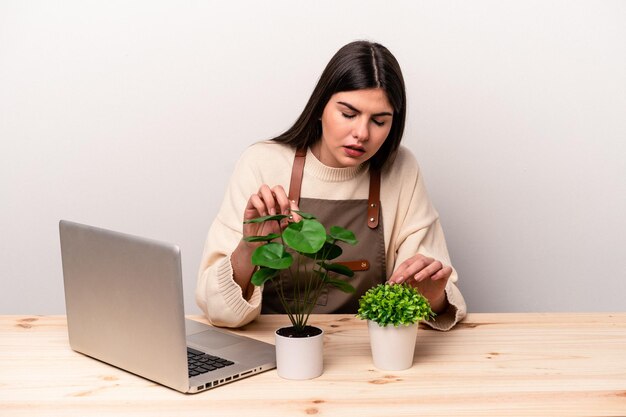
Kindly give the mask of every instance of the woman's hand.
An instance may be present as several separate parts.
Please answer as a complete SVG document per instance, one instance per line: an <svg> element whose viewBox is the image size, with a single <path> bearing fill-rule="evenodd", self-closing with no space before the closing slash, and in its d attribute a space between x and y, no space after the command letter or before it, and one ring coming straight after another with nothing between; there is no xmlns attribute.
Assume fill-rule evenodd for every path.
<svg viewBox="0 0 626 417"><path fill-rule="evenodd" d="M422 295L428 299L432 309L436 313L441 313L447 306L447 301L445 293L445 288L452 271L451 266L445 266L439 261L421 254L417 254L401 263L388 280L389 283L401 283L406 282L419 290Z"/></svg>
<svg viewBox="0 0 626 417"><path fill-rule="evenodd" d="M251 195L248 200L244 213L244 222L262 216L281 214L293 216L282 221L281 228L285 227L289 221L297 221L301 218L296 213L292 213L291 210L299 210L295 201L290 201L283 187L278 185L271 188L267 185L263 184L257 193ZM271 221L260 223L244 223L243 230L244 237L264 235L271 233L281 233L276 222ZM260 244L255 244L254 248Z"/></svg>
<svg viewBox="0 0 626 417"><path fill-rule="evenodd" d="M295 201L290 201L283 187L278 185L271 188L265 184L260 187L258 192L249 197L244 213L243 236L245 237L266 235L272 233L280 234L283 228L287 226L289 221L300 221L300 216L290 210L299 210ZM231 263L234 281L241 287L244 298L248 300L253 292L253 285L251 285L250 280L255 268L250 261L252 254L256 248L263 244L262 242L248 242L242 239L231 255ZM244 222L265 215L285 214L293 217L282 220L280 226L273 221L258 223L246 223Z"/></svg>

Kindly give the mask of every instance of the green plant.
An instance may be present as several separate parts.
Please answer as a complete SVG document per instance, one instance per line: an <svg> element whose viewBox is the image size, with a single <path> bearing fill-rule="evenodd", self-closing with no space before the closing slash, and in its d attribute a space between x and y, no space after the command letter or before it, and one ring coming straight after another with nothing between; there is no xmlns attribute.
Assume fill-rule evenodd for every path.
<svg viewBox="0 0 626 417"><path fill-rule="evenodd" d="M359 300L359 308L356 316L362 319L374 321L383 327L391 324L395 326L412 324L424 319L434 318L434 314L427 299L419 293L419 291L406 283L401 284L380 284L368 290Z"/></svg>
<svg viewBox="0 0 626 417"><path fill-rule="evenodd" d="M301 221L290 223L280 234L274 233L263 236L252 236L243 239L249 242L265 242L252 253L251 263L259 267L250 279L253 285L260 286L271 280L275 280L275 286L279 299L293 326L296 334L303 332L311 312L323 290L327 286L333 286L344 292L354 292L355 288L347 282L337 278L335 274L353 277L353 271L341 264L328 262L342 255L342 248L336 244L340 242L354 245L358 242L353 232L338 226L331 227L328 234L323 226L313 215L293 210L302 217ZM246 223L258 223L276 221L280 230L280 223L288 215L269 215L246 221ZM285 280L291 281L294 293L286 295ZM312 265L307 265L305 258L312 258ZM288 297L292 302L288 302Z"/></svg>

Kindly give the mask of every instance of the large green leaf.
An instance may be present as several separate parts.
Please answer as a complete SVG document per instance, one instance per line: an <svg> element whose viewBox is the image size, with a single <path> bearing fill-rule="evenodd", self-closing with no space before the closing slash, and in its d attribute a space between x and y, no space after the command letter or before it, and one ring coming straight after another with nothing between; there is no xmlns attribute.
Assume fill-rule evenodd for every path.
<svg viewBox="0 0 626 417"><path fill-rule="evenodd" d="M341 264L333 263L329 264L324 262L318 262L319 265L326 270L350 277L354 276L354 272L352 270L345 266Z"/></svg>
<svg viewBox="0 0 626 417"><path fill-rule="evenodd" d="M244 241L251 242L270 241L274 239L278 238L281 236L278 234L273 233L263 236L251 236L243 238Z"/></svg>
<svg viewBox="0 0 626 417"><path fill-rule="evenodd" d="M351 245L355 245L358 242L353 232L338 226L332 226L330 229L330 236L334 239L345 242Z"/></svg>
<svg viewBox="0 0 626 417"><path fill-rule="evenodd" d="M280 214L276 214L278 215L271 215L259 217L252 219L244 221L244 224L253 223L261 223L266 221L277 220L281 220L288 217L288 215Z"/></svg>
<svg viewBox="0 0 626 417"><path fill-rule="evenodd" d="M273 278L278 275L280 271L276 269L262 267L254 273L251 278L251 283L256 286L260 286L264 284L268 280Z"/></svg>
<svg viewBox="0 0 626 417"><path fill-rule="evenodd" d="M251 260L254 265L256 265L280 270L288 268L290 267L293 261L292 255L285 251L285 247L281 244L272 242L259 247L253 252Z"/></svg>
<svg viewBox="0 0 626 417"><path fill-rule="evenodd" d="M319 251L323 246L326 239L326 233L323 225L316 220L308 219L303 219L298 222L290 224L283 232L283 239L286 244L298 252L311 254Z"/></svg>
<svg viewBox="0 0 626 417"><path fill-rule="evenodd" d="M330 260L335 259L343 253L342 249L338 245L330 243L326 241L319 255L315 254L303 254L310 258L316 258L316 256L318 260ZM326 257L322 259L322 254L327 254Z"/></svg>
<svg viewBox="0 0 626 417"><path fill-rule="evenodd" d="M333 286L344 292L349 293L354 293L356 290L352 285L345 281L337 279L330 278L328 277L325 281L326 284Z"/></svg>

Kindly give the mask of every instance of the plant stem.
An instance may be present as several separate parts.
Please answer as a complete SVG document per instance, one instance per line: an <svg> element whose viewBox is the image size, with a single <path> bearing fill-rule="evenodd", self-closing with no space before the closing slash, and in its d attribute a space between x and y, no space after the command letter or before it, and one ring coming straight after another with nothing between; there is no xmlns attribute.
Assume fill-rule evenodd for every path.
<svg viewBox="0 0 626 417"><path fill-rule="evenodd" d="M317 286L315 287L313 300L317 300L321 294L322 289L323 291L325 281L328 275L328 270L320 266L317 272L321 272L323 268L324 272L320 279L317 280ZM336 244L336 239L333 239L332 243L326 251L322 252L321 262L325 262L329 256L332 245ZM311 303L307 310L306 315L305 322L308 322L309 317L314 307L314 303ZM313 265L317 265L317 254ZM320 276L317 274L312 274L311 275L316 277ZM315 267L313 267L313 272L315 272Z"/></svg>
<svg viewBox="0 0 626 417"><path fill-rule="evenodd" d="M282 280L279 275L279 285L275 287L280 301L282 306L289 318L293 326L297 329L297 321L287 303L285 296L283 284L283 279ZM280 233L280 239L283 247L287 247L282 236L282 233ZM276 220L278 228L278 230L281 230L280 220ZM290 268L287 268L289 277L293 278Z"/></svg>

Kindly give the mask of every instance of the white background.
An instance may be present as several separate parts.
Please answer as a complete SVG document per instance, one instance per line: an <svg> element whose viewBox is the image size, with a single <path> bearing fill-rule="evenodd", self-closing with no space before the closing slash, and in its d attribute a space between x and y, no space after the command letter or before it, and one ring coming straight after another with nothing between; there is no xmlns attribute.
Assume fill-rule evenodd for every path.
<svg viewBox="0 0 626 417"><path fill-rule="evenodd" d="M376 40L387 46L401 62L408 90L408 122L404 142L419 159L433 200L440 213L450 249L470 311L624 311L626 284L626 1L314 1L208 2L154 1L0 1L0 314L64 314L64 303L57 222L63 218L179 244L182 250L187 313L199 312L194 301L196 275L205 238L236 160L248 144L277 135L295 121L327 61L341 45L356 39Z"/></svg>

